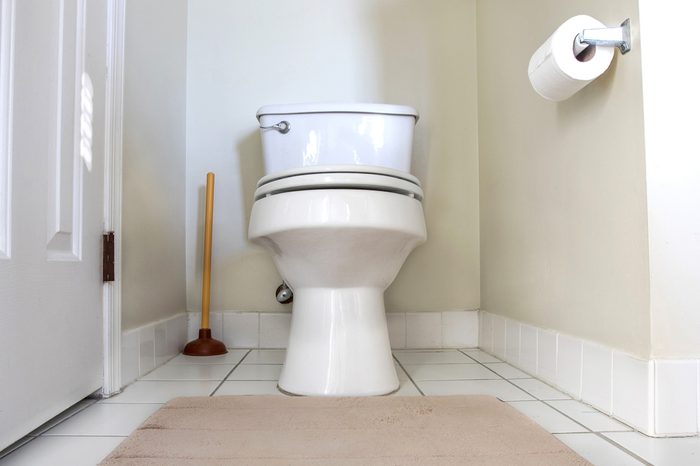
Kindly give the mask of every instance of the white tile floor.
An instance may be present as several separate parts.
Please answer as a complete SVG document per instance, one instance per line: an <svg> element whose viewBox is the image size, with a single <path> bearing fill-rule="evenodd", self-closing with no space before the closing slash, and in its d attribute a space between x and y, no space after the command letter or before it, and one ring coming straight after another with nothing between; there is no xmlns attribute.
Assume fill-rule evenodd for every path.
<svg viewBox="0 0 700 466"><path fill-rule="evenodd" d="M700 437L665 439L652 439L636 432L627 426L547 385L482 351L466 350L395 350L396 364L401 386L396 395L488 394L500 398L553 434L592 463L598 465L654 464L679 466L700 464ZM0 458L0 466L21 465L79 466L96 464L164 403L176 396L204 396L258 394L273 394L283 396L275 387L284 358L284 350L231 350L227 355L208 358L179 356L133 383L117 396L101 401L85 400L32 433L22 446Z"/></svg>

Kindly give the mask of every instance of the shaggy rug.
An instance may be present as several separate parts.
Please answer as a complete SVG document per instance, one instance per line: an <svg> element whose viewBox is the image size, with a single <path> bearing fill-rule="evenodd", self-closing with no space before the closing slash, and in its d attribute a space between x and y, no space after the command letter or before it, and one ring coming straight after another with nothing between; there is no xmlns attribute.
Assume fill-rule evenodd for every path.
<svg viewBox="0 0 700 466"><path fill-rule="evenodd" d="M103 465L334 465L581 465L589 464L557 439L513 408L493 397L483 396L330 398L322 397L247 396L175 398L150 417L103 461Z"/></svg>

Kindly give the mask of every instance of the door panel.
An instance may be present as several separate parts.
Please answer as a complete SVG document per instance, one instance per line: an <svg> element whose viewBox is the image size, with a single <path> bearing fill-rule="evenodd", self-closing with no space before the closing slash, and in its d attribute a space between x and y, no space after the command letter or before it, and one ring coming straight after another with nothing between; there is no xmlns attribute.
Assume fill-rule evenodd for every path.
<svg viewBox="0 0 700 466"><path fill-rule="evenodd" d="M0 116L9 110L10 150L0 153L0 178L5 172L7 183L0 185L0 207L4 200L9 206L5 222L9 227L9 238L0 258L0 450L69 406L102 386L102 315L101 240L103 220L104 86L105 78L106 0L1 0L4 11L13 9L11 17L2 17L2 50L11 44L11 62L0 75L9 74L12 82L10 102L0 109Z"/></svg>
<svg viewBox="0 0 700 466"><path fill-rule="evenodd" d="M81 153L75 148L79 143L80 133L76 130L79 126L81 115L81 76L84 69L85 47L85 3L81 1L59 1L58 28L56 35L56 84L51 100L56 106L51 115L55 120L51 123L56 135L50 143L48 166L48 227L47 232L48 256L49 260L79 260L81 255L82 223L82 194L83 176Z"/></svg>

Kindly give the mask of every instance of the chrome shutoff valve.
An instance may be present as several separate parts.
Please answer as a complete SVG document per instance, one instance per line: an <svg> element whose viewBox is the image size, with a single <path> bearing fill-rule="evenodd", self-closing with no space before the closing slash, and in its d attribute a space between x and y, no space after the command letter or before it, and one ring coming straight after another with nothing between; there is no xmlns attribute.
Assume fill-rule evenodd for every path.
<svg viewBox="0 0 700 466"><path fill-rule="evenodd" d="M279 303L285 304L289 303L293 301L293 293L291 289L287 285L284 281L276 290L276 298Z"/></svg>

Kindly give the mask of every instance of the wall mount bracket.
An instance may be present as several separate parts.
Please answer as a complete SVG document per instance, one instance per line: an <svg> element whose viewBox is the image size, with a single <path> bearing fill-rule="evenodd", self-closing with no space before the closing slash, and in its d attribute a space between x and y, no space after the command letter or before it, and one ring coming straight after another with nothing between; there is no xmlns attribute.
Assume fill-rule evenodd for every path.
<svg viewBox="0 0 700 466"><path fill-rule="evenodd" d="M628 18L618 27L599 28L589 29L584 29L581 33L577 35L574 44L574 48L576 56L582 51L590 45L609 47L615 47L619 48L621 53L625 54L631 50L631 42L630 19Z"/></svg>

